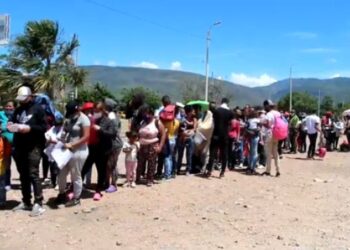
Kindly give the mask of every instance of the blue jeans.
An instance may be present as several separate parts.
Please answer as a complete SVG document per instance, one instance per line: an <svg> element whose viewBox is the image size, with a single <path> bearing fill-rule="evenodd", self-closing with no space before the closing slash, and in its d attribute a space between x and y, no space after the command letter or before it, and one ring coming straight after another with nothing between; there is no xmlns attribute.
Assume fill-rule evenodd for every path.
<svg viewBox="0 0 350 250"><path fill-rule="evenodd" d="M5 203L6 201L6 188L5 190L6 182L6 176L5 174L0 176L0 205Z"/></svg>
<svg viewBox="0 0 350 250"><path fill-rule="evenodd" d="M250 147L249 153L249 157L248 161L249 167L250 170L254 170L256 168L258 157L258 149L259 137L257 136L249 139Z"/></svg>
<svg viewBox="0 0 350 250"><path fill-rule="evenodd" d="M171 138L173 139L169 139L167 145L168 149L165 156L164 163L164 167L165 167L164 171L164 175L166 179L169 179L171 176L173 172L173 168L176 166L175 155L176 142L176 138Z"/></svg>
<svg viewBox="0 0 350 250"><path fill-rule="evenodd" d="M183 141L179 141L178 146L178 154L177 171L179 172L181 169L184 152L184 151L186 147L186 155L187 165L186 172L191 172L192 170L192 158L194 147L194 145L193 138L189 138Z"/></svg>

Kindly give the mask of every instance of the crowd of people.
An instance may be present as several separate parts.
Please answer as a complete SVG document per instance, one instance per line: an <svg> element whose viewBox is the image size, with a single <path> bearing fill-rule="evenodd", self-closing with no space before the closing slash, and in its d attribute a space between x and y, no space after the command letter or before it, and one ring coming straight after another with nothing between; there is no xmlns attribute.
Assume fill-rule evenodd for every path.
<svg viewBox="0 0 350 250"><path fill-rule="evenodd" d="M123 187L135 188L137 185L144 184L150 187L159 180L170 181L178 175L186 175L199 174L207 178L211 177L215 169L220 171L220 179L225 176L226 169L244 171L249 175L272 176L272 164L275 166L274 176L279 177L281 173L280 161L285 153L295 154L307 152L307 159L314 159L317 154L322 157L324 148L330 151L337 149L340 135L344 132L350 141L350 116L346 116L345 123L328 111L321 120L316 114L316 110L310 114L278 111L277 106L270 100L265 100L260 108L250 106L230 108L228 99L223 98L220 105L198 101L188 105L172 102L169 96L162 97L162 106L156 110L146 103L143 95L135 95L126 108L126 117L129 121L128 131L121 135L121 123L113 100L106 98L96 103L91 102L81 103L75 100L68 102L65 108L64 115L55 109L48 98L38 97L29 86L21 86L15 101L8 101L0 112L0 206L4 206L6 201L6 192L11 189L11 158L15 161L20 178L22 197L22 202L12 210L29 210L31 216L41 215L45 210L43 206L43 184L50 184L58 193L54 204L63 204L67 207L80 205L83 189L91 189L91 173L94 166L97 170L97 183L93 188L93 200L100 201L106 193L115 193L118 189L118 166L125 166L126 179ZM120 154L125 154L125 163L118 162ZM317 141L319 141L319 151L317 151ZM49 171L51 179L47 179ZM258 167L265 170L257 171ZM42 171L43 179L39 177ZM70 182L66 183L69 175ZM307 151L307 137L309 142ZM34 204L32 197L34 193Z"/></svg>

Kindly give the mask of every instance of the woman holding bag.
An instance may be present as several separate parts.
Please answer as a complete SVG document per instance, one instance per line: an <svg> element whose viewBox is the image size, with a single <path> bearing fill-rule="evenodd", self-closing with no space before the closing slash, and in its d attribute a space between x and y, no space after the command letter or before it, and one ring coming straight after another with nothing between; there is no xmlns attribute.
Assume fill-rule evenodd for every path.
<svg viewBox="0 0 350 250"><path fill-rule="evenodd" d="M57 203L65 203L66 199L66 179L68 174L70 173L72 179L73 185L73 192L68 195L70 199L64 206L69 207L75 206L80 204L80 198L82 191L83 186L82 181L81 171L86 160L88 156L88 149L87 142L89 138L90 130L90 121L88 117L80 111L79 107L79 103L76 101L70 101L66 106L66 116L67 120L64 125L64 129L62 139L65 144L64 145L65 148L70 150L73 152L73 156L68 163L60 172L58 178L59 194L56 200Z"/></svg>

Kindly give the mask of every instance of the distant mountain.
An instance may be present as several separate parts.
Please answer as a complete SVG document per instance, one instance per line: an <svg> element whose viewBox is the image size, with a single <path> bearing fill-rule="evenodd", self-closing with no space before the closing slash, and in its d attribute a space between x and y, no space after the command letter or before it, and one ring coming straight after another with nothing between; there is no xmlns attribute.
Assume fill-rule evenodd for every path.
<svg viewBox="0 0 350 250"><path fill-rule="evenodd" d="M89 82L92 83L99 81L107 85L107 87L117 94L121 89L142 86L153 90L162 95L166 94L171 96L173 100L181 101L183 92L185 88L186 84L193 84L200 88L205 87L205 76L193 73L179 71L125 67L91 66L83 66L83 68L89 72ZM221 85L224 93L227 93L227 96L233 96L233 101L232 105L257 104L261 104L263 100L269 98L276 101L282 97L289 93L289 80L287 79L275 83L265 87L250 88L229 82L220 80L210 81L211 84L217 84ZM305 91L317 97L320 89L321 96L330 95L337 101L342 102L350 102L350 78L339 78L323 80L308 78L310 79L293 79L293 91Z"/></svg>
<svg viewBox="0 0 350 250"><path fill-rule="evenodd" d="M339 78L327 79L323 80L312 78L304 78L302 79L293 79L292 81L293 91L300 92L307 92L312 95L318 96L320 92L321 97L327 96L331 96L335 102L350 102L350 78ZM268 95L271 99L278 100L282 97L289 93L289 79L285 79L265 87L255 88L260 90L263 92L268 93Z"/></svg>

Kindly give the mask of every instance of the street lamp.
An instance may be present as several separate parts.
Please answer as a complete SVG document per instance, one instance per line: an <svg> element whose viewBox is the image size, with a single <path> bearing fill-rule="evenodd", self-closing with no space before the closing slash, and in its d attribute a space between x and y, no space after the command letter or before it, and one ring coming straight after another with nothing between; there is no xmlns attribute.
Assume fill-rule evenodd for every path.
<svg viewBox="0 0 350 250"><path fill-rule="evenodd" d="M221 24L221 21L218 21L214 23L209 27L208 33L207 31L206 44L206 67L205 71L206 77L205 94L205 101L208 101L208 91L209 85L208 87L209 81L208 77L209 67L209 48L211 37L211 29L215 26L217 26Z"/></svg>

